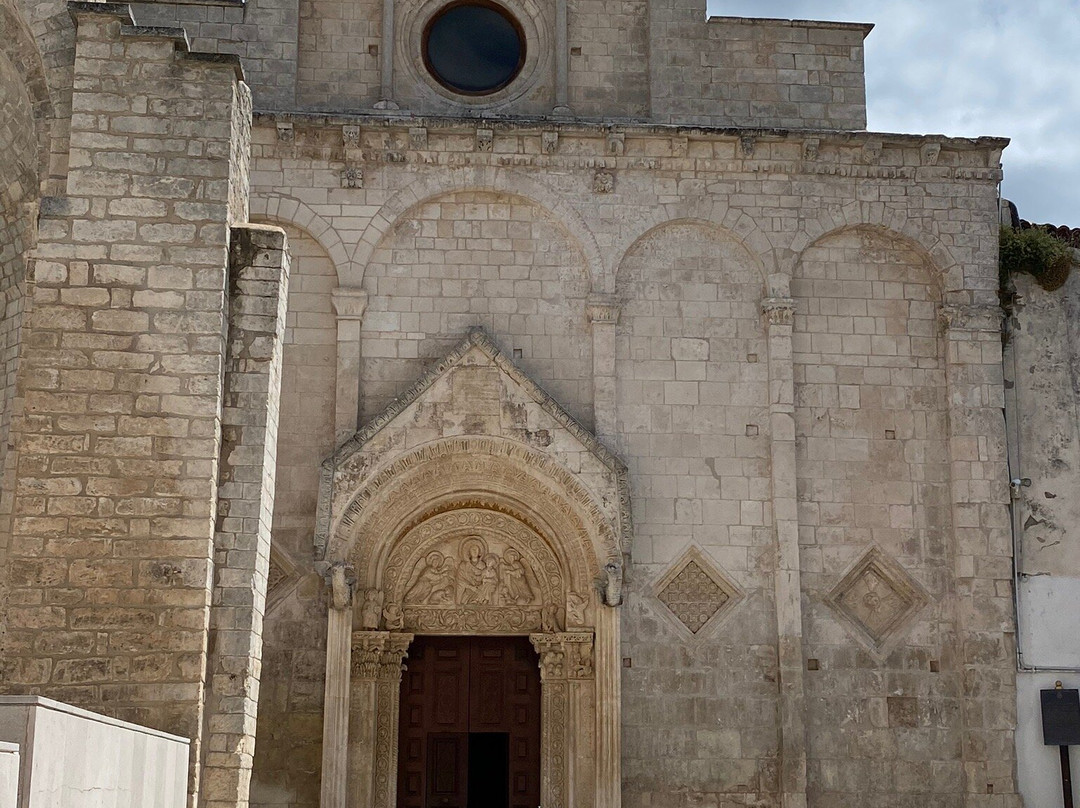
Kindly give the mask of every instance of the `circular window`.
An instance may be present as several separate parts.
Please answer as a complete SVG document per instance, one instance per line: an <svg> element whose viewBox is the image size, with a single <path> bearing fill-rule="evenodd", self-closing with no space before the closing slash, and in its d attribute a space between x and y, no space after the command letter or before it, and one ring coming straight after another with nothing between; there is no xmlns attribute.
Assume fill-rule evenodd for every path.
<svg viewBox="0 0 1080 808"><path fill-rule="evenodd" d="M504 8L490 3L464 2L447 6L433 17L424 31L423 50L425 65L434 78L445 87L457 93L468 95L488 95L505 87L518 75L525 60L525 38L519 25Z"/></svg>

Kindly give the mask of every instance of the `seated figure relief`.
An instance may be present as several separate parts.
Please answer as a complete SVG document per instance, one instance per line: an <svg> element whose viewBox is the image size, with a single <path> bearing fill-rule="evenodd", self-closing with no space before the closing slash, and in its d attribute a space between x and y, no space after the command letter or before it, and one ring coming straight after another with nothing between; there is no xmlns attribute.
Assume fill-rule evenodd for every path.
<svg viewBox="0 0 1080 808"><path fill-rule="evenodd" d="M512 547L503 548L501 553L489 550L487 542L479 536L470 536L460 542L457 562L441 550L431 550L417 563L406 590L405 602L412 605L433 606L523 606L536 605L538 601L534 586L530 580L532 575L520 551Z"/></svg>

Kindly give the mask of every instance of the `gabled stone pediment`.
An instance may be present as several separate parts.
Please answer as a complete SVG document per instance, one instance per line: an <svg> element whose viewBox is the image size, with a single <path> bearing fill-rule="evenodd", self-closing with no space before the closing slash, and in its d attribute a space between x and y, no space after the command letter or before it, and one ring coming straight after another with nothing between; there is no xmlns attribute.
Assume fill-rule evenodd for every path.
<svg viewBox="0 0 1080 808"><path fill-rule="evenodd" d="M595 507L609 523L624 553L629 550L630 524L629 495L626 466L590 432L500 350L489 335L477 327L441 361L323 462L315 543L316 558L326 559L336 531L360 510L365 489L405 465L423 462L424 452L442 454L452 450L465 455L475 446L479 457L497 443L501 453L516 453L527 464L530 457L552 466L554 476L568 475L595 500Z"/></svg>

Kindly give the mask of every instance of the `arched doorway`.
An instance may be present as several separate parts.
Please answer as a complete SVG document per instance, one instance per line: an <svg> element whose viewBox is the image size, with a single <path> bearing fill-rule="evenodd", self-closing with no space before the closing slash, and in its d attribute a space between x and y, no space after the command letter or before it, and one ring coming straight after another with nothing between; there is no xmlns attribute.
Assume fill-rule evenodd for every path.
<svg viewBox="0 0 1080 808"><path fill-rule="evenodd" d="M469 709L473 663L463 668L462 651L503 646L504 660L485 669L493 681L513 676L525 655L539 668L538 716L525 717L521 731L539 731L538 802L548 808L616 808L619 804L619 602L629 517L626 468L500 353L487 336L474 331L462 345L325 463L315 550L322 555L334 602L329 612L322 805L327 808L391 808L399 805L468 806L469 743L477 755L494 753L517 738L514 728L497 730L507 738L476 738ZM420 671L419 704L433 698L423 683L438 688L421 660L410 660L414 646L423 658L437 647L457 658L455 673L445 672L446 699L457 699L457 711L438 720L421 707L415 723L400 710L416 708L401 686L414 687L409 671ZM505 702L489 716L494 725L510 727L510 720ZM530 794L529 771L523 764L523 795ZM533 652L514 655L527 640Z"/></svg>

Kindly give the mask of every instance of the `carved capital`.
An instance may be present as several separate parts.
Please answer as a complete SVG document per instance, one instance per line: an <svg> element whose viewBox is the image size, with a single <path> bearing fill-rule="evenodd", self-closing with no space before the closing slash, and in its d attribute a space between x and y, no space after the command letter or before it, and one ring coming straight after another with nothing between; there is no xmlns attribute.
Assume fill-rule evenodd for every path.
<svg viewBox="0 0 1080 808"><path fill-rule="evenodd" d="M539 656L542 681L563 680L567 678L566 651L558 633L529 634L530 641Z"/></svg>
<svg viewBox="0 0 1080 808"><path fill-rule="evenodd" d="M596 297L589 300L586 311L589 322L593 324L617 324L621 310L621 306L614 298L604 297Z"/></svg>
<svg viewBox="0 0 1080 808"><path fill-rule="evenodd" d="M414 638L414 634L406 633L389 632L382 654L380 662L379 679L393 681L400 681L404 668L404 661L408 654L408 649Z"/></svg>
<svg viewBox="0 0 1080 808"><path fill-rule="evenodd" d="M388 632L366 631L357 631L352 634L352 674L354 678L373 680L378 679L385 649L390 636Z"/></svg>
<svg viewBox="0 0 1080 808"><path fill-rule="evenodd" d="M484 152L491 152L493 147L494 133L492 129L478 128L476 131L475 147L477 151Z"/></svg>
<svg viewBox="0 0 1080 808"><path fill-rule="evenodd" d="M541 677L543 681L564 680L584 680L594 678L595 672L594 657L594 636L591 631L569 632L537 633L530 635L530 639L540 658Z"/></svg>
<svg viewBox="0 0 1080 808"><path fill-rule="evenodd" d="M355 125L344 125L342 128L342 138L344 147L348 149L354 149L359 148L361 131L359 126Z"/></svg>
<svg viewBox="0 0 1080 808"><path fill-rule="evenodd" d="M791 298L771 297L763 300L761 306L762 313L768 326L780 325L787 326L792 325L796 307L796 301Z"/></svg>
<svg viewBox="0 0 1080 808"><path fill-rule="evenodd" d="M278 121L276 125L278 140L283 143L293 143L295 139L295 134L292 122Z"/></svg>
<svg viewBox="0 0 1080 808"><path fill-rule="evenodd" d="M953 332L979 332L1000 333L1003 320L1003 313L1000 307L995 305L955 304L942 304L938 313L940 323L946 334Z"/></svg>
<svg viewBox="0 0 1080 808"><path fill-rule="evenodd" d="M362 320L368 303L368 294L364 290L353 287L340 287L332 292L332 303L339 319L350 320Z"/></svg>
<svg viewBox="0 0 1080 808"><path fill-rule="evenodd" d="M553 154L557 152L559 140L559 133L556 131L544 131L541 133L542 147L542 151L546 154Z"/></svg>

